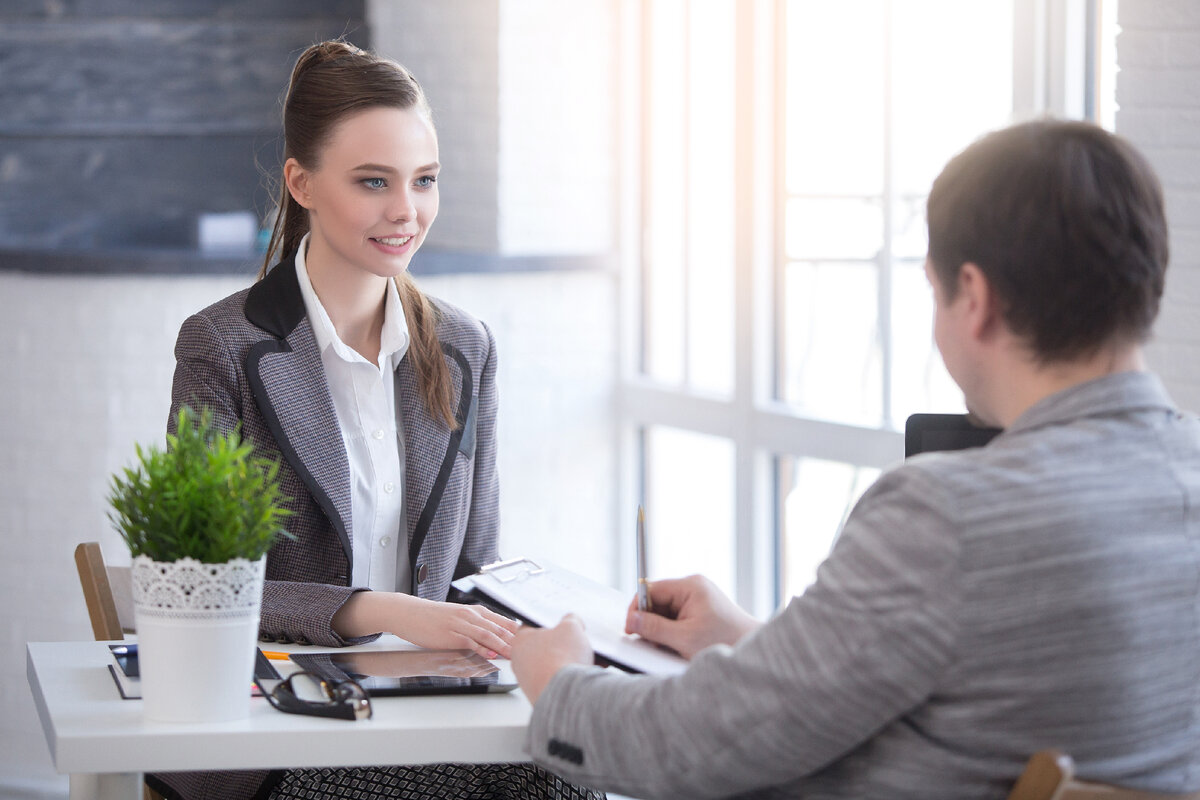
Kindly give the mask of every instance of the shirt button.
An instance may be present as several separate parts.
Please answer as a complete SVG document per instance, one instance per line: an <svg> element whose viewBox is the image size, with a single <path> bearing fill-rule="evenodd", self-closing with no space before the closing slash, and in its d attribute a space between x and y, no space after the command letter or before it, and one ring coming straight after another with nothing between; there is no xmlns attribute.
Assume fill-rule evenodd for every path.
<svg viewBox="0 0 1200 800"><path fill-rule="evenodd" d="M384 491L389 494L393 492L395 488L394 483L389 481L384 484L383 487Z"/></svg>
<svg viewBox="0 0 1200 800"><path fill-rule="evenodd" d="M373 438L377 440L383 440L385 433L382 429L377 429L372 434Z"/></svg>
<svg viewBox="0 0 1200 800"><path fill-rule="evenodd" d="M389 546L391 542L391 538L388 536L384 536L380 541L380 545L385 548Z"/></svg>

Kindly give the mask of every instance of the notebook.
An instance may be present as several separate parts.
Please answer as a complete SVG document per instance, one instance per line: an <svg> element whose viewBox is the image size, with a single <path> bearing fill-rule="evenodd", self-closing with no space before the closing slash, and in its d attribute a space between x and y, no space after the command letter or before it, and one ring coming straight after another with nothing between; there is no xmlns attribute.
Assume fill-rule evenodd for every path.
<svg viewBox="0 0 1200 800"><path fill-rule="evenodd" d="M108 669L123 700L141 699L142 695L137 644L130 643L108 645L114 662L108 665ZM255 665L255 678L279 680L279 673L262 652L257 650ZM252 685L250 689L250 695L260 695L258 688Z"/></svg>

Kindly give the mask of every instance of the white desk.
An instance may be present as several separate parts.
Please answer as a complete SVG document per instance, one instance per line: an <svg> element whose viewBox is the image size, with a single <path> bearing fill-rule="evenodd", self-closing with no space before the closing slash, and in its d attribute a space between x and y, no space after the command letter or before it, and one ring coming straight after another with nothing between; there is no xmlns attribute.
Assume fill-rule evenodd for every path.
<svg viewBox="0 0 1200 800"><path fill-rule="evenodd" d="M248 718L234 722L191 724L144 721L141 700L122 700L106 666L113 661L104 642L57 642L27 644L27 676L56 771L72 774L72 797L141 798L141 773L160 771L439 763L444 762L492 763L529 761L523 747L531 707L519 689L508 694L373 698L373 719L356 722L287 714L271 708L265 698L251 698ZM404 646L402 640L389 637L359 649L393 649ZM274 649L317 651L321 649L270 645Z"/></svg>

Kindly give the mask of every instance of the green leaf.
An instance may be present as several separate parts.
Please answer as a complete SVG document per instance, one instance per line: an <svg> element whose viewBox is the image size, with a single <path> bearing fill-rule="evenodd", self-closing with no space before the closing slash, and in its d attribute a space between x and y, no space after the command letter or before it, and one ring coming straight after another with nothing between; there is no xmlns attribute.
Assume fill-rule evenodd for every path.
<svg viewBox="0 0 1200 800"><path fill-rule="evenodd" d="M156 560L171 561L188 556L205 563L222 563L238 556L254 560L265 554L280 537L293 538L283 527L283 522L291 513L278 485L279 461L254 455L254 444L240 437L240 423L231 430L217 430L212 409L202 408L198 414L185 405L177 416L176 434L166 435L166 449L135 444L137 463L112 475L109 497L110 519L134 555L146 555Z"/></svg>

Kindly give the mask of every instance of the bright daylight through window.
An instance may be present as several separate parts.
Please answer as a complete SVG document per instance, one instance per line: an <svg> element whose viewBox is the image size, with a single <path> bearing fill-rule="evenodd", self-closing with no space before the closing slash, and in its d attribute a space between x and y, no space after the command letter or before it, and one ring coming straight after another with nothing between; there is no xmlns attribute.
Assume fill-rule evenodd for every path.
<svg viewBox="0 0 1200 800"><path fill-rule="evenodd" d="M932 295L924 275L926 193L945 160L983 133L1033 113L1090 114L1111 127L1113 115L1115 0L866 0L838 4L819 0L647 0L631 4L641 73L636 108L641 165L638 272L630 317L640 322L622 406L633 437L654 548L649 557L652 576L702 571L759 613L808 585L854 501L886 466L902 457L901 430L911 412L962 412L962 396L947 375L931 338Z"/></svg>

